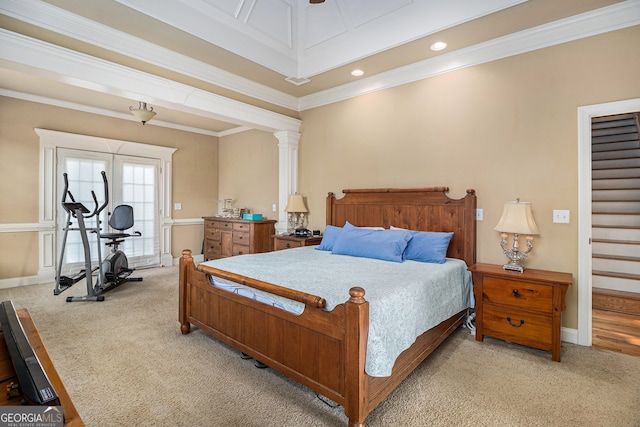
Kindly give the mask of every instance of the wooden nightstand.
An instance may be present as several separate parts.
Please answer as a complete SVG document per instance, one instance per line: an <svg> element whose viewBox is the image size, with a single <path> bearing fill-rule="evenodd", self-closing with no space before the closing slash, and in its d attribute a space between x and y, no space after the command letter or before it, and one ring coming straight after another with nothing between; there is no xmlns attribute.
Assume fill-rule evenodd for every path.
<svg viewBox="0 0 640 427"><path fill-rule="evenodd" d="M306 237L302 237L279 235L273 235L273 250L281 250L286 249L306 246L319 245L322 240L322 236Z"/></svg>
<svg viewBox="0 0 640 427"><path fill-rule="evenodd" d="M551 352L553 361L560 361L561 337L561 313L565 308L565 297L568 286L573 283L572 274L531 269L527 269L522 273L504 270L501 265L475 264L468 269L472 272L476 309L476 340L482 341L485 335Z"/></svg>

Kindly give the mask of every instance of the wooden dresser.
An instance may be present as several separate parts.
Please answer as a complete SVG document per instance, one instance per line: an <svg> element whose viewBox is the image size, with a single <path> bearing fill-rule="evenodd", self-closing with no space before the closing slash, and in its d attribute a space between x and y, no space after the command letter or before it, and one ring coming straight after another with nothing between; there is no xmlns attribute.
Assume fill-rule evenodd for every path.
<svg viewBox="0 0 640 427"><path fill-rule="evenodd" d="M568 287L573 281L571 274L531 269L526 269L523 273L504 270L501 265L475 264L468 269L472 272L476 311L476 340L482 341L485 335L551 352L553 361L560 361L561 333L561 314L565 307L565 297Z"/></svg>
<svg viewBox="0 0 640 427"><path fill-rule="evenodd" d="M271 250L271 237L274 233L276 220L259 220L255 221L220 217L204 217L204 261L245 254L267 252Z"/></svg>

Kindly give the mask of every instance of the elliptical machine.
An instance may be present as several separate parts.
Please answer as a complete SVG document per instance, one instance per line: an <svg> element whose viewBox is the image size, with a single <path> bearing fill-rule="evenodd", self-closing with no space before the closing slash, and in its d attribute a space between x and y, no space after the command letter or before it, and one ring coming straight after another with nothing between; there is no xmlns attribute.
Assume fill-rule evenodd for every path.
<svg viewBox="0 0 640 427"><path fill-rule="evenodd" d="M136 236L141 236L141 232L127 233L123 232L134 225L133 214L133 208L128 205L120 205L115 208L108 223L114 229L120 233L106 233L101 235L100 214L108 204L109 198L106 174L103 170L101 174L103 180L105 201L100 206L94 191L90 191L94 202L94 209L91 211L81 203L76 202L68 187L67 173L63 173L64 185L62 201L62 206L67 213L67 217L62 244L54 291L54 295L58 295L66 290L82 279L86 277L87 295L80 297L68 296L66 302L85 301L104 301L103 293L114 288L127 281L142 281L142 278L129 278L134 269L128 269L128 261L125 254L118 247L127 237ZM80 231L84 252L85 268L72 277L61 275L67 238L69 231ZM90 243L88 237L87 232L95 233L97 237L97 244L98 266L92 268ZM111 247L111 253L101 262L101 237L111 241L105 244ZM85 220L95 216L95 227L87 227ZM78 227L72 227L71 216L78 221ZM94 271L98 271L95 286L93 282L93 275ZM71 201L67 202L67 196Z"/></svg>

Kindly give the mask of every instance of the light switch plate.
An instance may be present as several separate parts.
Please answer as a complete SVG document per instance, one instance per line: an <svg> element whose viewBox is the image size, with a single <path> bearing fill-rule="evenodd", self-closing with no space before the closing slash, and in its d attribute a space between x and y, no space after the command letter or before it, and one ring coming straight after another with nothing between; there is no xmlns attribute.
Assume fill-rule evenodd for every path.
<svg viewBox="0 0 640 427"><path fill-rule="evenodd" d="M476 209L476 221L483 221L483 209Z"/></svg>
<svg viewBox="0 0 640 427"><path fill-rule="evenodd" d="M182 209L182 207L181 203L175 203L174 206L174 210L176 210L177 211Z"/></svg>
<svg viewBox="0 0 640 427"><path fill-rule="evenodd" d="M553 222L556 223L570 223L570 211L568 210L553 210Z"/></svg>

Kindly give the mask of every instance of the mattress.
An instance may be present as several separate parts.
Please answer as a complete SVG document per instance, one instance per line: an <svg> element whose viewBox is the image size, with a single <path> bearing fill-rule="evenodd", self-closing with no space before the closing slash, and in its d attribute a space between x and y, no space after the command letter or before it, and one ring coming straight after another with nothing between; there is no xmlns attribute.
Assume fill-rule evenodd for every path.
<svg viewBox="0 0 640 427"><path fill-rule="evenodd" d="M260 254L252 254L208 261L203 264L219 269L323 297L326 301L325 309L329 311L348 300L350 287L359 286L365 290L365 298L369 303L370 322L365 369L368 375L384 377L390 375L396 359L400 353L410 347L418 336L459 312L472 306L471 277L463 260L448 258L444 264L425 263L407 260L401 263L343 255L337 255L327 251L316 250L314 246L303 247ZM299 315L304 311L304 304L215 277L210 277L211 284Z"/></svg>

